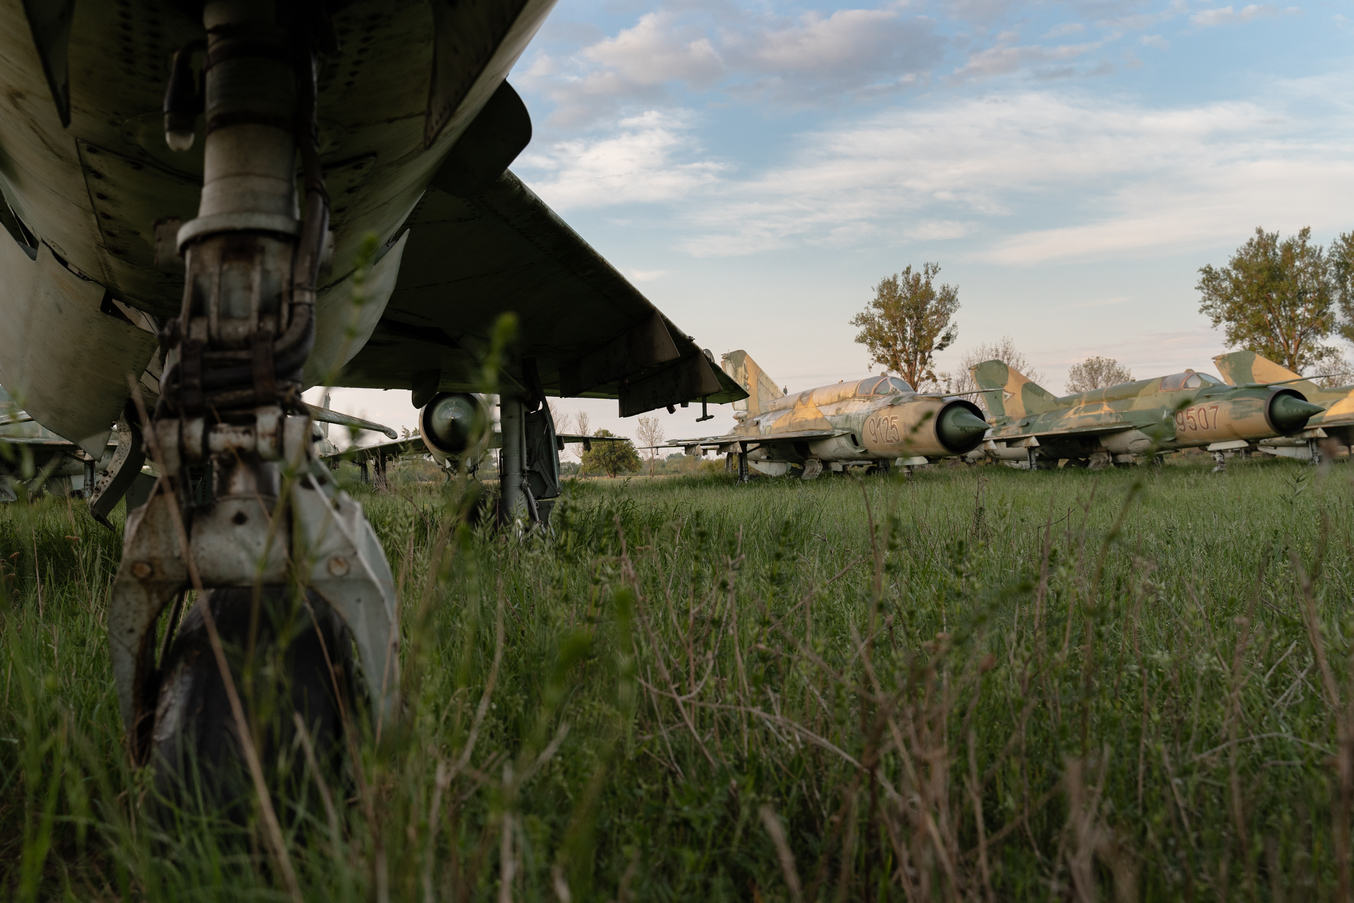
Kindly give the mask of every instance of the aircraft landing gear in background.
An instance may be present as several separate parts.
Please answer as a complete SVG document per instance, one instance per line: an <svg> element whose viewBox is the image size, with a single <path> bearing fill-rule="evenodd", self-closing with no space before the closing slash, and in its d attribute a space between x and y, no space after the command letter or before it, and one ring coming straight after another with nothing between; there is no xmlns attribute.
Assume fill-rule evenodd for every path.
<svg viewBox="0 0 1354 903"><path fill-rule="evenodd" d="M1215 462L1215 466L1212 471L1214 473L1221 473L1226 471L1226 457L1224 452L1219 450L1212 453Z"/></svg>
<svg viewBox="0 0 1354 903"><path fill-rule="evenodd" d="M891 459L882 459L873 462L866 470L866 475L877 475L888 476L891 472L893 463ZM903 471L905 476L910 479L912 474L912 468L904 466Z"/></svg>

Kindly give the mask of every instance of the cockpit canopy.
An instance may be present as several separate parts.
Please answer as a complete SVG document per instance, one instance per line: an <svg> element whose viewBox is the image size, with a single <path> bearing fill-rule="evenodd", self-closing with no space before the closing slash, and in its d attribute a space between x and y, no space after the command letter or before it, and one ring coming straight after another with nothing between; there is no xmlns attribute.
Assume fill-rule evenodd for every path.
<svg viewBox="0 0 1354 903"><path fill-rule="evenodd" d="M1187 370L1183 372L1164 377L1161 382L1161 391L1176 391L1184 389L1197 389L1207 386L1224 385L1221 380L1204 373L1196 372L1192 370Z"/></svg>
<svg viewBox="0 0 1354 903"><path fill-rule="evenodd" d="M856 392L857 396L868 396L910 394L914 391L909 384L899 377L866 378L859 383Z"/></svg>

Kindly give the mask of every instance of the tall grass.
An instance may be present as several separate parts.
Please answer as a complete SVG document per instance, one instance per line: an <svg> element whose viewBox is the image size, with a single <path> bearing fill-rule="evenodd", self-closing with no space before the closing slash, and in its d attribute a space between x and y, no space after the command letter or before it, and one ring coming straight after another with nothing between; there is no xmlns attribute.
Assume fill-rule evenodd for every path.
<svg viewBox="0 0 1354 903"><path fill-rule="evenodd" d="M455 495L396 479L389 494L361 494L401 586L406 713L396 732L358 739L347 778L317 775L295 805L288 846L306 898L346 900L953 899L1349 899L1349 816L1354 797L1354 623L1350 606L1354 529L1348 473L1271 460L1233 466L1225 476L1187 465L1099 473L936 468L909 482L843 477L736 485L727 476L571 483L550 536L506 537L457 521ZM256 825L233 831L207 813L186 812L172 830L147 818L151 779L125 758L102 625L120 540L73 507L51 502L0 509L0 671L0 888L12 899L285 899Z"/></svg>

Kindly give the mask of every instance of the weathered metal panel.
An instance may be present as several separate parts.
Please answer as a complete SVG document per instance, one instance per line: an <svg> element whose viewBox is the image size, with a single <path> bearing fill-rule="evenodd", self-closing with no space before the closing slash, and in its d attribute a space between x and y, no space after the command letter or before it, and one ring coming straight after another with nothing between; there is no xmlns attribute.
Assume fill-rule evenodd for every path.
<svg viewBox="0 0 1354 903"><path fill-rule="evenodd" d="M652 315L580 359L562 364L559 370L559 387L561 396L573 397L602 384L609 383L678 358L679 352L659 313L655 310Z"/></svg>
<svg viewBox="0 0 1354 903"><path fill-rule="evenodd" d="M385 310L397 281L401 262L408 236L407 232L368 272L361 288L361 305L353 305L354 284L351 273L345 280L320 292L316 302L316 330L314 347L305 365L304 376L307 386L319 385L333 378L366 344Z"/></svg>
<svg viewBox="0 0 1354 903"><path fill-rule="evenodd" d="M631 416L667 405L675 405L685 400L715 395L721 391L721 385L713 371L713 367L703 355L697 355L680 361L654 374L629 383L621 388L619 400L620 417Z"/></svg>
<svg viewBox="0 0 1354 903"><path fill-rule="evenodd" d="M33 261L6 233L0 235L0 309L0 383L35 420L95 456L102 454L113 425L129 396L128 377L139 379L158 344L157 337L101 310L105 292L103 285L81 278L61 265L44 244Z"/></svg>

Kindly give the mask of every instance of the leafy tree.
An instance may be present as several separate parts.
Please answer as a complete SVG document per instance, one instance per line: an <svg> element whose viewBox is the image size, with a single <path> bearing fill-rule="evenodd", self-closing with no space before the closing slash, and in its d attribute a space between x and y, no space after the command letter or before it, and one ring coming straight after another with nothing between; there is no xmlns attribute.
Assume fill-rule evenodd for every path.
<svg viewBox="0 0 1354 903"><path fill-rule="evenodd" d="M638 420L637 436L646 448L647 456L649 460L649 468L650 476L654 475L654 466L657 454L657 448L665 439L664 429L657 417L645 417L641 416Z"/></svg>
<svg viewBox="0 0 1354 903"><path fill-rule="evenodd" d="M576 431L578 435L590 435L589 427L590 423L589 415L584 410L578 410L575 416ZM565 446L574 449L574 454L578 455L581 464L583 454L581 445Z"/></svg>
<svg viewBox="0 0 1354 903"><path fill-rule="evenodd" d="M1131 370L1118 364L1116 359L1097 356L1090 356L1080 363L1072 365L1069 369L1065 387L1066 394L1077 394L1132 381Z"/></svg>
<svg viewBox="0 0 1354 903"><path fill-rule="evenodd" d="M584 472L604 472L613 479L619 472L631 473L640 470L642 465L632 441L628 439L617 441L595 441L591 443L591 449L583 452L581 464ZM616 435L605 429L599 429L592 435L596 438L614 437Z"/></svg>
<svg viewBox="0 0 1354 903"><path fill-rule="evenodd" d="M957 371L941 373L939 381L944 392L960 394L976 391L977 387L971 372L974 367L987 360L1000 360L1036 383L1043 383L1044 373L1034 369L1024 354L1016 348L1011 336L1005 336L998 341L982 343L967 350L962 356ZM985 395L970 395L970 399L987 413Z"/></svg>
<svg viewBox="0 0 1354 903"><path fill-rule="evenodd" d="M1354 231L1337 236L1327 253L1336 301L1343 318L1338 330L1345 339L1354 342Z"/></svg>
<svg viewBox="0 0 1354 903"><path fill-rule="evenodd" d="M937 382L933 367L934 354L949 347L957 337L957 325L951 321L959 306L956 287L947 285L934 286L934 279L940 270L940 265L928 262L917 272L910 265L902 272L883 279L875 288L875 297L866 308L850 321L861 330L854 340L866 346L871 356L871 361L897 373L914 387L928 386Z"/></svg>
<svg viewBox="0 0 1354 903"><path fill-rule="evenodd" d="M1332 257L1347 261L1348 241L1331 256L1310 240L1311 228L1303 228L1297 235L1281 240L1278 232L1268 233L1258 227L1254 236L1238 249L1225 268L1201 267L1197 289L1201 293L1200 310L1211 318L1214 327L1223 326L1227 345L1256 352L1296 372L1337 360L1339 350L1322 342L1336 331L1336 269Z"/></svg>

